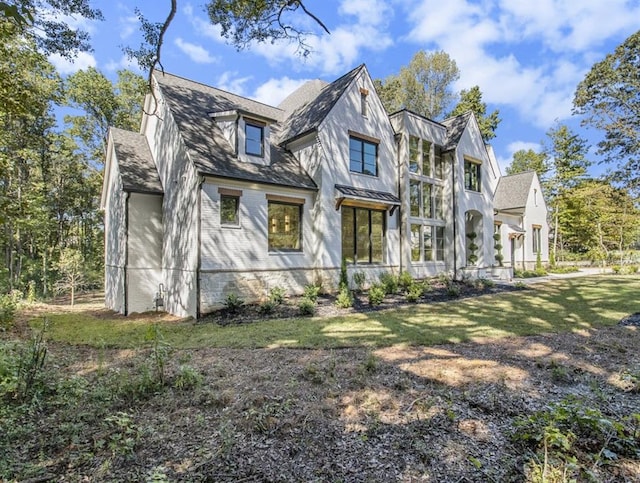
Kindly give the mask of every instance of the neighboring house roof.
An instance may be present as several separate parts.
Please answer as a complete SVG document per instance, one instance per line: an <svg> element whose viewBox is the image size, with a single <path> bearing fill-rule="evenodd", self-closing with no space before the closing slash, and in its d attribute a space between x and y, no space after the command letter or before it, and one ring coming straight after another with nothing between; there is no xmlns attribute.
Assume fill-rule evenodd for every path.
<svg viewBox="0 0 640 483"><path fill-rule="evenodd" d="M529 171L512 175L504 176L499 179L494 197L494 209L501 211L521 211L525 209L530 190L535 175L535 171Z"/></svg>
<svg viewBox="0 0 640 483"><path fill-rule="evenodd" d="M283 110L171 74L155 71L154 76L171 111L191 160L200 175L235 179L307 189L317 189L316 185L293 155L273 142L277 138L278 124L271 125L272 135L270 165L260 165L240 160L227 140L219 126L210 118L210 113L235 111L245 114L253 114L261 118L277 121L284 118Z"/></svg>
<svg viewBox="0 0 640 483"><path fill-rule="evenodd" d="M473 115L472 111L468 111L460 115L446 119L442 123L447 129L447 135L443 149L445 151L456 149L470 119L469 118Z"/></svg>
<svg viewBox="0 0 640 483"><path fill-rule="evenodd" d="M163 190L157 170L151 154L150 148L144 135L137 133L117 128L111 127L110 132L115 152L124 191L155 194L162 194Z"/></svg>
<svg viewBox="0 0 640 483"><path fill-rule="evenodd" d="M293 114L289 116L283 127L280 139L281 143L292 140L317 129L347 88L366 66L362 64L330 84L326 85L314 99L297 109Z"/></svg>

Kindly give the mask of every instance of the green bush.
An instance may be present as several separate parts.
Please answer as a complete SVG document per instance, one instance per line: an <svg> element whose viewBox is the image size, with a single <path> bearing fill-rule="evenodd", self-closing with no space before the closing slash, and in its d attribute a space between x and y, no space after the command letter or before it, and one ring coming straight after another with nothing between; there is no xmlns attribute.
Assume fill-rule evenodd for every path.
<svg viewBox="0 0 640 483"><path fill-rule="evenodd" d="M262 315L269 315L273 313L275 309L279 304L270 298L261 303L258 307L258 312Z"/></svg>
<svg viewBox="0 0 640 483"><path fill-rule="evenodd" d="M280 305L284 302L284 298L286 294L286 290L282 287L276 286L277 287L273 287L270 291L269 297L269 301L273 302L276 305Z"/></svg>
<svg viewBox="0 0 640 483"><path fill-rule="evenodd" d="M395 294L398 290L398 277L392 274L387 272L382 272L379 276L380 283L382 284L385 294Z"/></svg>
<svg viewBox="0 0 640 483"><path fill-rule="evenodd" d="M226 298L224 302L224 306L226 310L229 314L234 314L238 312L240 308L244 305L244 301L235 293L230 293Z"/></svg>
<svg viewBox="0 0 640 483"><path fill-rule="evenodd" d="M353 297L351 291L346 287L342 287L339 292L336 299L336 305L341 308L348 308L353 306Z"/></svg>
<svg viewBox="0 0 640 483"><path fill-rule="evenodd" d="M315 303L316 302L319 295L320 289L321 288L317 285L313 284L309 284L304 287L303 297L308 299L314 302Z"/></svg>
<svg viewBox="0 0 640 483"><path fill-rule="evenodd" d="M14 321L15 315L17 308L17 302L12 295L6 294L8 295L0 295L0 330L5 330L11 327Z"/></svg>
<svg viewBox="0 0 640 483"><path fill-rule="evenodd" d="M339 282L339 290L342 290L344 288L349 288L348 276L346 259L344 258L343 257L341 264Z"/></svg>
<svg viewBox="0 0 640 483"><path fill-rule="evenodd" d="M447 285L447 294L451 297L457 298L461 295L461 291L460 286L453 282L452 282Z"/></svg>
<svg viewBox="0 0 640 483"><path fill-rule="evenodd" d="M316 310L316 304L315 300L313 300L307 297L302 297L299 302L298 307L300 315L309 316L314 315Z"/></svg>
<svg viewBox="0 0 640 483"><path fill-rule="evenodd" d="M415 303L420 299L424 292L424 288L423 284L417 282L413 282L408 288L406 294L406 298L408 302Z"/></svg>
<svg viewBox="0 0 640 483"><path fill-rule="evenodd" d="M358 292L362 291L365 285L366 281L366 274L362 271L358 271L353 274L353 282L355 287Z"/></svg>
<svg viewBox="0 0 640 483"><path fill-rule="evenodd" d="M386 292L383 286L378 284L374 284L369 288L368 295L369 304L373 306L380 305L384 300Z"/></svg>
<svg viewBox="0 0 640 483"><path fill-rule="evenodd" d="M202 385L204 378L202 374L195 368L189 365L180 365L173 381L173 385L176 389L184 391L194 389Z"/></svg>
<svg viewBox="0 0 640 483"><path fill-rule="evenodd" d="M398 284L402 290L407 291L411 286L414 282L414 280L410 273L406 271L402 271L398 277Z"/></svg>

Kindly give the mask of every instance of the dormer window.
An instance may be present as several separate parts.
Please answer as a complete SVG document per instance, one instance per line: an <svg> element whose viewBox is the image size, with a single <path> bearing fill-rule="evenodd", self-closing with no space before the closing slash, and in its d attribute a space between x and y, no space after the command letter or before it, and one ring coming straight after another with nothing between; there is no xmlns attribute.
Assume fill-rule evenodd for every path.
<svg viewBox="0 0 640 483"><path fill-rule="evenodd" d="M264 155L264 126L254 122L247 120L245 122L245 152L247 155L263 157Z"/></svg>

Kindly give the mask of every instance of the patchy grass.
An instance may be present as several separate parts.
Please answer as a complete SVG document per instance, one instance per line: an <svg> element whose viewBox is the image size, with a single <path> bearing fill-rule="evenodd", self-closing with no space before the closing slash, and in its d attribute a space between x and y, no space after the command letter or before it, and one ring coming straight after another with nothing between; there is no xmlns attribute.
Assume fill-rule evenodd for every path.
<svg viewBox="0 0 640 483"><path fill-rule="evenodd" d="M222 326L204 323L159 321L156 313L131 319L119 317L99 317L81 313L49 314L48 338L55 341L96 347L135 348L148 346L149 328L155 323L159 324L166 340L175 348L187 349L209 347L247 348L278 347L311 348L330 348L363 346L382 347L398 344L411 345L430 345L453 342L474 341L489 338L576 331L614 325L624 316L637 311L640 297L640 277L600 276L560 280L536 285L524 291L503 293L441 303L413 305L409 307L328 318L304 318L269 320L242 325Z"/></svg>

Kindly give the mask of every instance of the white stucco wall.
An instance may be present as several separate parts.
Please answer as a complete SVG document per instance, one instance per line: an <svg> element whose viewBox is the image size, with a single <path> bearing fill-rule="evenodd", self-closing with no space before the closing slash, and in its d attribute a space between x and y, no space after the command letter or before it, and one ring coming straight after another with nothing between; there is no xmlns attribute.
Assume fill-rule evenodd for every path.
<svg viewBox="0 0 640 483"><path fill-rule="evenodd" d="M162 97L160 92L156 91L159 102L157 116L146 116L143 126L153 157L156 163L164 191L163 206L163 216L162 281L166 291L165 308L168 312L181 316L197 316L197 264L198 242L197 232L198 212L197 208L199 179L182 141L176 124L171 113ZM204 118L202 122L213 122Z"/></svg>
<svg viewBox="0 0 640 483"><path fill-rule="evenodd" d="M109 166L105 186L107 190L104 219L105 227L105 307L120 313L124 313L125 309L124 291L125 281L126 238L125 224L126 194L122 190L122 184L115 156L115 151L110 143L109 161L105 164Z"/></svg>
<svg viewBox="0 0 640 483"><path fill-rule="evenodd" d="M162 195L131 193L128 203L128 245L129 261L127 269L127 295L128 313L143 312L155 309L154 299L162 281Z"/></svg>
<svg viewBox="0 0 640 483"><path fill-rule="evenodd" d="M537 176L534 176L532 184L527 200L525 214L523 222L526 231L525 238L525 261L528 267L535 266L537 255L533 250L533 225L537 225L541 226L540 234L541 262L545 265L549 260L549 228L547 218L548 214L541 187Z"/></svg>
<svg viewBox="0 0 640 483"><path fill-rule="evenodd" d="M317 137L320 168L314 178L319 186L317 213L314 220L314 225L322 240L318 245L317 266L326 269L339 270L342 258L341 221L341 211L336 209L336 184L397 194L398 188L394 133L385 111L375 93L373 84L367 73L363 72L346 90L319 127ZM349 171L349 130L356 135L365 136L379 140L378 154L377 177ZM385 215L386 224L384 260L382 264L363 264L352 267L353 270L370 272L373 279L381 271L397 270L399 266L399 238L397 213L390 216L388 211ZM366 117L361 112L361 88L369 91Z"/></svg>

